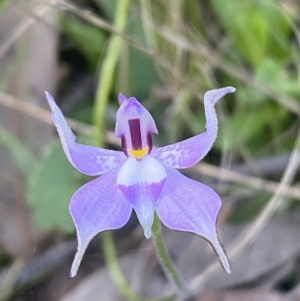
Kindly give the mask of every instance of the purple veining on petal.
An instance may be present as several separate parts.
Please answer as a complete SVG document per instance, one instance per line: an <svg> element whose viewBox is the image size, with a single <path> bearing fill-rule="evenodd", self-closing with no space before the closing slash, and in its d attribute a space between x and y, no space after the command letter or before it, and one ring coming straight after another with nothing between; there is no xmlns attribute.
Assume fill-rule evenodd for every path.
<svg viewBox="0 0 300 301"><path fill-rule="evenodd" d="M122 149L124 153L128 158L129 155L128 154L126 140L124 136L121 136L121 141Z"/></svg>
<svg viewBox="0 0 300 301"><path fill-rule="evenodd" d="M165 179L158 183L153 183L149 184L145 183L137 184L129 186L121 185L117 185L132 205L144 230L145 238L151 238L151 229L154 219L154 213L157 202L163 185L164 185Z"/></svg>
<svg viewBox="0 0 300 301"><path fill-rule="evenodd" d="M148 153L150 148L148 144L150 140L148 139L150 134L157 133L157 129L154 121L152 117L145 107L140 104L135 98L131 97L123 101L117 113L116 118L115 136L122 138L126 141L127 153L128 155L128 150L142 149L149 148ZM132 122L129 120L139 120L139 127L137 121Z"/></svg>
<svg viewBox="0 0 300 301"><path fill-rule="evenodd" d="M156 160L150 156L146 155L140 162L131 157L124 163L119 172L117 179L117 184L133 207L142 226L146 237L149 238L151 235L151 229L154 217L154 211L162 189L166 179L166 174L163 166Z"/></svg>
<svg viewBox="0 0 300 301"><path fill-rule="evenodd" d="M147 136L147 143L149 148L148 153L149 155L152 151L153 145L152 139L152 137L151 133L148 133Z"/></svg>
<svg viewBox="0 0 300 301"><path fill-rule="evenodd" d="M156 210L159 217L164 224L171 229L190 232L194 233L203 237L209 241L217 254L224 269L230 274L230 264L219 241L216 230L216 219L221 206L221 200L217 193L209 187L186 177L176 170L168 167L165 167L167 175L167 179L160 196L160 199L157 205Z"/></svg>
<svg viewBox="0 0 300 301"><path fill-rule="evenodd" d="M130 119L128 120L129 126L131 139L132 147L133 150L140 150L144 147L142 147L142 142L140 124L140 119Z"/></svg>
<svg viewBox="0 0 300 301"><path fill-rule="evenodd" d="M61 140L64 151L68 159L73 166L81 172L85 174L93 176L103 174L120 165L127 159L123 152L108 150L92 146L80 144L75 142L76 137L71 130L66 121L60 109L59 109L51 95L47 92L45 92L48 101L52 112L52 119L56 127Z"/></svg>
<svg viewBox="0 0 300 301"><path fill-rule="evenodd" d="M118 172L120 168L117 168L86 184L77 190L72 197L69 207L70 212L76 228L78 241L78 250L74 259L71 270L71 277L75 276L85 251L92 238L100 232L107 230L116 229L125 225L129 219L132 211L132 207L120 189L115 185Z"/></svg>
<svg viewBox="0 0 300 301"><path fill-rule="evenodd" d="M236 89L232 87L226 87L220 89L212 90L205 93L204 97L204 101L206 121L206 132L180 142L153 150L151 155L157 159L163 164L175 168L188 168L200 161L210 150L217 136L218 126L218 122L214 106L220 98L229 93L233 93Z"/></svg>

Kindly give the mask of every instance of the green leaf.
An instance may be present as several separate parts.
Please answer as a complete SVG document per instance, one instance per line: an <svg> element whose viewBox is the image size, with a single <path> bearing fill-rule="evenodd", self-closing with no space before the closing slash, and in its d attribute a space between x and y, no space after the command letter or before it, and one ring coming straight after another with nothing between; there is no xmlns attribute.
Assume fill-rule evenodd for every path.
<svg viewBox="0 0 300 301"><path fill-rule="evenodd" d="M154 59L150 57L146 54L130 46L129 51L129 66L130 64L129 73L129 92L140 100L147 98L151 93L151 89L156 85L160 83L159 77L155 67L155 57ZM128 24L128 30L135 38L143 43L146 43L145 37L144 35L142 21L138 18L132 17Z"/></svg>
<svg viewBox="0 0 300 301"><path fill-rule="evenodd" d="M257 79L271 87L278 92L296 97L300 97L300 88L298 76L296 72L294 73L286 67L282 63L277 60L271 59L270 58L263 61L257 70L256 75Z"/></svg>
<svg viewBox="0 0 300 301"><path fill-rule="evenodd" d="M229 0L225 1L221 0L213 0L212 3L215 10L218 14L224 25L231 35L235 44L244 56L254 67L257 67L264 57L268 40L268 25L264 15L257 7L254 1L245 1L237 2L234 0Z"/></svg>
<svg viewBox="0 0 300 301"><path fill-rule="evenodd" d="M142 100L148 97L151 93L152 88L159 83L159 78L152 60L145 54L137 50L130 46L130 59L129 82L129 89L130 95L134 95L137 99Z"/></svg>
<svg viewBox="0 0 300 301"><path fill-rule="evenodd" d="M1 0L0 3L0 9L4 9L11 1L12 0Z"/></svg>
<svg viewBox="0 0 300 301"><path fill-rule="evenodd" d="M129 57L123 58L130 61L125 65L131 66L125 71L127 76L128 85L127 89L123 87L128 95L133 95L140 100L147 98L151 93L151 89L160 82L158 74L155 67L155 60L144 53L129 45ZM141 20L138 15L131 14L128 21L127 30L133 37L144 44L146 44L146 42L143 30L143 25ZM104 11L108 18L112 20L115 12L117 0L95 0L95 3L99 5Z"/></svg>
<svg viewBox="0 0 300 301"><path fill-rule="evenodd" d="M113 19L115 12L117 4L117 0L95 0L95 2L99 7L103 9L105 13L110 20L114 20Z"/></svg>
<svg viewBox="0 0 300 301"><path fill-rule="evenodd" d="M284 3L276 0L258 1L260 11L262 11L268 23L269 34L270 36L269 41L267 45L267 50L270 55L271 56L278 59L284 59L289 55L291 51L290 34L292 31L293 26L292 14L288 13L286 8L284 8Z"/></svg>
<svg viewBox="0 0 300 301"><path fill-rule="evenodd" d="M212 4L214 9L220 18L222 23L231 36L235 44L245 58L251 63L254 68L257 68L264 59L268 56L273 56L277 58L284 58L290 50L289 35L291 31L291 21L278 1L272 0L257 1L253 0L238 1L234 0L212 0Z"/></svg>
<svg viewBox="0 0 300 301"><path fill-rule="evenodd" d="M231 149L235 146L243 145L247 145L250 149L255 150L259 149L265 143L269 141L274 137L268 133L267 129L276 128L277 124L286 116L286 111L279 108L276 104L270 102L258 107L250 107L248 106L242 111L237 112L227 120L226 127L222 126L219 127L219 134L215 146L220 149L224 147ZM262 137L264 141L260 141Z"/></svg>
<svg viewBox="0 0 300 301"><path fill-rule="evenodd" d="M42 159L35 168L28 184L27 199L33 210L33 214L34 220L39 227L46 230L60 230L66 233L74 232L74 227L68 211L69 202L72 195L79 187L81 174L73 168L67 159L62 149L60 142L56 139L50 146Z"/></svg>
<svg viewBox="0 0 300 301"><path fill-rule="evenodd" d="M235 41L238 48L242 51L252 64L255 67L259 66L260 62L264 59L268 38L268 30L266 21L263 14L256 10L251 8L249 8L236 15L236 24Z"/></svg>
<svg viewBox="0 0 300 301"><path fill-rule="evenodd" d="M279 62L276 60L275 60L268 58L262 62L260 66L257 70L256 73L257 79L267 84L272 85L272 84L276 78L277 74L282 70L284 66Z"/></svg>
<svg viewBox="0 0 300 301"><path fill-rule="evenodd" d="M88 25L76 19L68 17L62 19L61 23L64 30L70 37L74 42L78 48L79 51L85 56L89 63L89 65L92 70L96 70L99 59L103 48L106 41L106 35L103 31L96 27L91 25Z"/></svg>
<svg viewBox="0 0 300 301"><path fill-rule="evenodd" d="M6 147L13 160L16 165L24 175L30 175L33 166L34 160L34 156L30 149L20 140L15 136L10 133L4 128L0 126L0 145L2 145Z"/></svg>

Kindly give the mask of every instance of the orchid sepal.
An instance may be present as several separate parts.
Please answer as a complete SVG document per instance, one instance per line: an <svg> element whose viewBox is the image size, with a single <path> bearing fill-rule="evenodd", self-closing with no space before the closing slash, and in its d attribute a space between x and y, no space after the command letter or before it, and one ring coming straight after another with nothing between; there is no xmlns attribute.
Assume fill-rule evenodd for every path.
<svg viewBox="0 0 300 301"><path fill-rule="evenodd" d="M52 96L47 92L45 92L48 102L52 112L52 119L56 127L65 153L69 161L76 169L85 174L90 176L94 176L103 174L124 163L127 159L123 152L105 149L87 145L76 143L76 137L68 125L61 111L54 100Z"/></svg>
<svg viewBox="0 0 300 301"><path fill-rule="evenodd" d="M160 199L156 208L156 211L163 224L169 228L175 230L194 233L204 238L210 243L217 254L223 267L227 273L231 273L230 264L224 251L219 241L216 229L216 221L221 205L221 199L215 191L209 187L203 184L188 178L183 175L178 171L169 167L165 167L167 174L167 179L161 194Z"/></svg>
<svg viewBox="0 0 300 301"><path fill-rule="evenodd" d="M73 278L76 274L84 253L89 243L94 236L103 231L117 229L125 225L129 219L132 211L132 206L118 187L110 184L117 182L116 180L120 167L113 170L90 182L89 182L77 190L72 197L70 202L69 209L72 218L76 228L78 243L78 249L71 268L71 275Z"/></svg>
<svg viewBox="0 0 300 301"><path fill-rule="evenodd" d="M236 89L232 87L226 87L206 92L204 96L204 104L206 120L206 132L200 134L186 140L163 147L152 150L152 156L159 160L163 164L170 167L181 169L191 167L205 157L211 148L217 136L218 126L218 122L216 112L214 107L220 98L229 93L233 93Z"/></svg>

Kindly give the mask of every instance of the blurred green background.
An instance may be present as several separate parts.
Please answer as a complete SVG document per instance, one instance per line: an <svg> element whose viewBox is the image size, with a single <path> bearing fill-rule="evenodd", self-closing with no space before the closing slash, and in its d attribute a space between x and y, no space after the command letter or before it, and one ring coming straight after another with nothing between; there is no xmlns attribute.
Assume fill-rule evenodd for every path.
<svg viewBox="0 0 300 301"><path fill-rule="evenodd" d="M105 292L88 297L79 289L84 285L92 287L87 280L97 270L105 271L100 243L96 241L89 249L88 262L83 262L83 270L76 280L68 278L68 269L75 250L74 227L68 212L69 199L78 187L90 179L73 169L66 159L54 128L44 94L45 89L53 94L64 114L70 118L70 124L81 143L102 145L111 149L120 149L120 143L113 136L118 92L135 97L147 107L153 116L159 131L154 141L157 147L193 136L205 130L203 95L207 90L228 86L236 87L237 91L218 102L219 134L213 149L202 163L184 173L211 186L223 197L223 207L219 219L219 233L233 261L233 275L228 278L220 269L202 274L213 258L200 238L195 250L193 236L187 236L186 248L182 249L182 235L166 233L166 243L175 250L174 259L184 272L188 284L197 289L197 300L240 300L296 300L299 279L300 237L298 231L300 225L299 206L300 192L297 173L299 157L289 162L293 150L297 155L300 109L299 50L300 28L300 5L297 0L213 0L209 1L185 0L78 0L74 1L54 0L7 0L0 2L0 180L0 300L61 300L122 300L110 282L100 285ZM150 264L153 246L144 240L134 216L130 225L114 234L121 263L133 252L140 255L152 267L133 288L145 297L161 297L161 292L167 292L167 284L157 286L159 268ZM200 256L198 247L205 257L194 272L187 261L194 256ZM282 177L285 170L290 170L286 179ZM124 278L132 279L128 270Z"/></svg>

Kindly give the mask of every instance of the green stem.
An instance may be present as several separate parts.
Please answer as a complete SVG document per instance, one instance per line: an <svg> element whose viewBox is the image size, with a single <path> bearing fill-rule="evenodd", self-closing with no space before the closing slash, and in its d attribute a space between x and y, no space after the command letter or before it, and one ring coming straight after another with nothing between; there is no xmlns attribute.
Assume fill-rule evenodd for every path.
<svg viewBox="0 0 300 301"><path fill-rule="evenodd" d="M96 95L95 103L93 113L94 111L93 119L96 130L95 137L98 144L102 144L104 139L104 134L105 112L107 100L110 92L113 85L113 79L116 65L118 60L121 47L122 43L122 35L116 34L110 38L107 49L105 57L100 71L97 90ZM127 19L130 0L122 0L117 2L117 6L114 21L114 25L115 29L119 32L124 30L126 26Z"/></svg>
<svg viewBox="0 0 300 301"><path fill-rule="evenodd" d="M175 296L171 295L157 299L145 299L135 294L131 289L124 277L116 257L116 251L113 240L111 231L107 231L102 233L101 237L103 246L105 261L108 268L109 273L115 284L120 294L125 298L131 301L170 301L174 300Z"/></svg>
<svg viewBox="0 0 300 301"><path fill-rule="evenodd" d="M111 278L116 286L120 294L125 298L132 301L144 301L146 300L138 296L133 292L128 284L125 279L118 263L116 256L116 252L114 244L112 237L112 232L110 231L105 231L101 236L103 244L104 253L106 264L108 268Z"/></svg>
<svg viewBox="0 0 300 301"><path fill-rule="evenodd" d="M188 294L184 284L183 283L180 276L173 263L165 247L161 231L161 226L160 221L157 215L158 214L155 214L154 221L152 228L152 236L156 247L156 251L161 265L166 274L170 281L176 289L176 290L180 297L185 298L189 295Z"/></svg>

